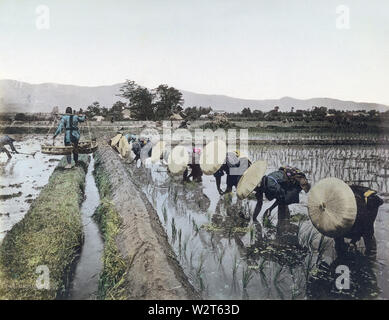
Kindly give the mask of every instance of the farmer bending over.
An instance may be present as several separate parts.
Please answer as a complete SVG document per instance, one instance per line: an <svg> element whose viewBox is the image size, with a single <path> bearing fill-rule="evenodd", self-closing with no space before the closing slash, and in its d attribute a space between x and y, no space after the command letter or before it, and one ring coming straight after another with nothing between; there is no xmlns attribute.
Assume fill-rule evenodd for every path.
<svg viewBox="0 0 389 320"><path fill-rule="evenodd" d="M221 195L232 192L232 188L233 186L237 187L239 181L244 172L251 164L249 160L245 158L239 158L240 155L238 151L233 152L229 152L227 153L225 162L216 173L213 174L216 179L216 186L219 193ZM220 187L221 182L221 178L226 172L227 176L227 189L223 192Z"/></svg>
<svg viewBox="0 0 389 320"><path fill-rule="evenodd" d="M17 154L19 153L15 148L13 144L14 141L16 141L7 135L0 137L0 152L5 152L7 155L10 160L12 157L10 153L5 146L5 145L9 145L12 151L13 152Z"/></svg>
<svg viewBox="0 0 389 320"><path fill-rule="evenodd" d="M63 128L65 128L65 133L64 142L65 146L73 145L73 155L76 166L78 163L78 145L80 137L80 131L79 133L78 123L86 121L86 117L84 116L73 115L71 107L66 107L66 115L62 116L60 123L53 137L53 145L55 137L62 132ZM68 164L64 167L68 169L71 168L71 154L66 156Z"/></svg>
<svg viewBox="0 0 389 320"><path fill-rule="evenodd" d="M261 210L263 202L263 192L269 201L276 199L275 203L265 212L264 217L270 216L271 212L275 207L279 206L279 215L278 219L289 219L289 211L287 206L294 203L299 203L299 194L303 189L307 194L310 189L310 185L307 180L305 174L298 169L286 166L287 167L280 167L278 171L273 172L263 177L259 186L255 189L257 202L253 215L253 219L255 222Z"/></svg>
<svg viewBox="0 0 389 320"><path fill-rule="evenodd" d="M186 169L183 174L183 180L184 182L188 182L190 181L190 177L192 177L192 181L201 182L202 182L202 177L203 173L199 163L199 158L201 151L201 149L197 148L193 148L192 151L191 163L189 163L187 168ZM192 169L191 170L191 172L188 176L188 168Z"/></svg>
<svg viewBox="0 0 389 320"><path fill-rule="evenodd" d="M146 140L145 138L140 138L140 139L132 144L132 151L134 152L135 156L134 160L130 163L136 162L134 163L136 164L138 160L142 158L142 161L148 157L151 157L152 149L152 145L150 140Z"/></svg>
<svg viewBox="0 0 389 320"><path fill-rule="evenodd" d="M135 134L132 134L128 133L124 135L129 143L134 143L136 141L137 137Z"/></svg>
<svg viewBox="0 0 389 320"><path fill-rule="evenodd" d="M377 246L374 234L374 223L378 213L378 209L384 202L377 194L377 192L366 187L355 185L350 186L354 194L357 206L357 215L353 227L347 233L340 237L335 237L335 248L338 254L344 253L347 249L344 239L345 238L351 239L351 244L356 245L356 242L363 238L367 254L374 256L377 252Z"/></svg>

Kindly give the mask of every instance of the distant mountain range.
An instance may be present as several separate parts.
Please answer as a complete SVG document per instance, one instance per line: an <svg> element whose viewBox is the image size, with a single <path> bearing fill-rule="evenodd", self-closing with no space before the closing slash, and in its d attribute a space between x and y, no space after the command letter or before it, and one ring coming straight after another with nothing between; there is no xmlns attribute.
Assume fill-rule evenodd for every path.
<svg viewBox="0 0 389 320"><path fill-rule="evenodd" d="M85 108L96 100L103 106L110 107L115 102L123 99L117 95L122 84L117 84L106 86L98 86L92 87L49 83L39 84L33 84L12 80L0 80L0 112L51 112L54 106L59 106L61 110L68 106L78 109ZM346 101L328 98L315 98L304 100L297 99L289 97L284 97L280 99L256 100L252 100L229 97L224 95L216 95L200 94L187 91L181 90L185 102L184 107L200 106L207 107L211 106L215 110L223 110L229 112L238 112L247 107L264 111L268 111L279 105L281 111L289 111L293 106L295 110L301 109L305 110L314 106L323 106L339 110L372 110L385 111L389 110L389 106L381 104L360 102Z"/></svg>

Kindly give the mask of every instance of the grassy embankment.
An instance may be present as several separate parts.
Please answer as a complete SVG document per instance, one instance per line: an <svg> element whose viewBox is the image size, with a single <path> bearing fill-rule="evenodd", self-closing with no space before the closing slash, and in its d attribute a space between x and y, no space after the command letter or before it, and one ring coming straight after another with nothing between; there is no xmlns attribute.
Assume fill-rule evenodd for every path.
<svg viewBox="0 0 389 320"><path fill-rule="evenodd" d="M80 156L82 165L69 170L63 168L65 163L64 159L59 163L50 178L48 183L34 202L25 217L8 232L0 247L0 299L53 299L63 297L66 293L70 279L83 239L83 232L80 211L80 205L83 199L86 169L88 160L87 156ZM38 289L37 284L41 278L39 271L40 266L47 266L49 273L49 288Z"/></svg>
<svg viewBox="0 0 389 320"><path fill-rule="evenodd" d="M129 285L126 277L126 273L131 264L126 261L120 254L119 249L116 242L116 238L119 233L122 223L121 219L114 206L111 201L111 187L107 176L102 167L98 153L95 156L95 170L94 172L96 184L98 188L100 196L100 206L98 207L94 216L100 227L104 240L103 267L103 271L100 276L99 289L98 295L99 299L126 299L128 296Z"/></svg>

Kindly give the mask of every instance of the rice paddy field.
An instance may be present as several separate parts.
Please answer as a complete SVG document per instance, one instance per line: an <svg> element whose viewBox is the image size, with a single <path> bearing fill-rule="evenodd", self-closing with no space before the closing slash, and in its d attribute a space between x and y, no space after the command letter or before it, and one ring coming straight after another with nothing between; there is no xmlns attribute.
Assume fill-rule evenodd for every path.
<svg viewBox="0 0 389 320"><path fill-rule="evenodd" d="M336 177L350 183L366 186L377 191L384 201L374 224L378 250L376 258L364 256L364 245L362 239L347 255L340 257L335 253L333 240L318 233L309 219L307 207L307 194L300 192L300 203L289 206L292 219L288 222L277 220L277 210L274 210L270 219L263 219L263 212L273 203L266 200L256 224L251 218L256 202L251 198L241 201L237 199L235 189L232 194L220 196L217 191L214 176L203 176L202 183L182 183L182 176L170 176L165 165L157 164L147 168L138 168L133 164L125 164L135 183L143 192L156 211L179 263L190 282L201 294L203 299L389 299L389 150L388 146L328 145L256 145L249 145L249 156L251 160L266 160L268 164L267 174L284 165L294 166L304 171L312 185L327 177ZM18 155L8 162L5 155L1 155L0 241L13 225L22 219L39 192L43 188L61 157L43 155L38 152L35 157ZM39 150L44 136L35 135L22 138L23 143L16 143L19 152L32 153ZM350 271L350 289L339 291L335 286L337 266L347 266ZM293 134L250 133L250 138L267 140L278 139L299 139ZM326 136L322 134L321 138L340 140L337 136ZM300 135L301 139L314 139L311 135ZM366 141L383 138L366 136ZM223 176L222 188L226 188Z"/></svg>
<svg viewBox="0 0 389 320"><path fill-rule="evenodd" d="M314 140L339 141L343 141L348 142L352 141L381 142L385 142L389 141L389 136L386 134L381 134L365 132L359 132L349 133L340 131L330 132L306 132L302 131L288 132L262 132L254 130L250 130L249 133L249 138L255 140L269 140L273 141L280 140L287 140L291 141L296 140L305 140L309 141Z"/></svg>
<svg viewBox="0 0 389 320"><path fill-rule="evenodd" d="M203 176L202 184L182 183L181 178L169 176L164 166L157 164L148 169L136 169L133 164L127 167L156 210L179 261L190 281L205 299L389 299L389 192L388 187L389 149L383 147L343 146L249 146L250 160L267 160L269 173L286 164L297 167L305 172L312 185L326 177L337 177L347 182L366 186L378 191L385 202L380 208L375 224L378 252L376 258L363 255L364 248L362 239L346 256L338 257L334 249L333 240L318 233L309 219L307 208L307 194L300 192L300 203L289 206L291 213L291 222L277 221L277 213L275 209L270 219L262 220L262 214L273 202L265 201L257 223L253 223L251 218L256 202L251 199L239 201L234 193L221 196L217 193L214 176ZM340 291L334 286L337 276L336 267L346 265L350 271L350 289Z"/></svg>

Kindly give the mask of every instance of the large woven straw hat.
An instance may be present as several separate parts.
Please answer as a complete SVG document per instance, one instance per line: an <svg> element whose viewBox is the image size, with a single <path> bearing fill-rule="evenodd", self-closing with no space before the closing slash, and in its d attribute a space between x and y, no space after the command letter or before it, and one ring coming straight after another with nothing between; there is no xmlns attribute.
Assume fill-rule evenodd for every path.
<svg viewBox="0 0 389 320"><path fill-rule="evenodd" d="M110 140L110 143L112 147L116 146L119 141L123 135L119 133L120 134L118 134Z"/></svg>
<svg viewBox="0 0 389 320"><path fill-rule="evenodd" d="M183 146L176 146L171 152L169 155L168 160L168 168L171 174L176 175L182 174L185 170L186 169L189 162L189 155L187 149Z"/></svg>
<svg viewBox="0 0 389 320"><path fill-rule="evenodd" d="M128 156L127 156L130 161L134 160L135 156L134 152L132 150L132 142L130 142L129 145L129 149Z"/></svg>
<svg viewBox="0 0 389 320"><path fill-rule="evenodd" d="M118 150L122 157L127 157L128 154L130 150L129 147L128 141L126 137L124 136L122 136L119 141L119 143Z"/></svg>
<svg viewBox="0 0 389 320"><path fill-rule="evenodd" d="M200 166L204 174L211 175L215 173L223 164L225 162L227 149L226 144L223 140L217 139L211 141L205 146L203 151L200 156Z"/></svg>
<svg viewBox="0 0 389 320"><path fill-rule="evenodd" d="M240 179L237 188L237 194L239 199L244 199L260 184L261 180L265 173L267 168L267 162L260 160L255 162L247 169L246 169L244 173Z"/></svg>
<svg viewBox="0 0 389 320"><path fill-rule="evenodd" d="M151 160L154 163L158 162L163 154L165 150L166 143L163 141L158 141L153 147L152 149Z"/></svg>
<svg viewBox="0 0 389 320"><path fill-rule="evenodd" d="M308 209L310 218L314 226L324 235L330 237L340 237L347 233L353 226L357 215L357 206L354 193L346 183L339 179L331 177L321 180L313 186L309 193L308 200Z"/></svg>

